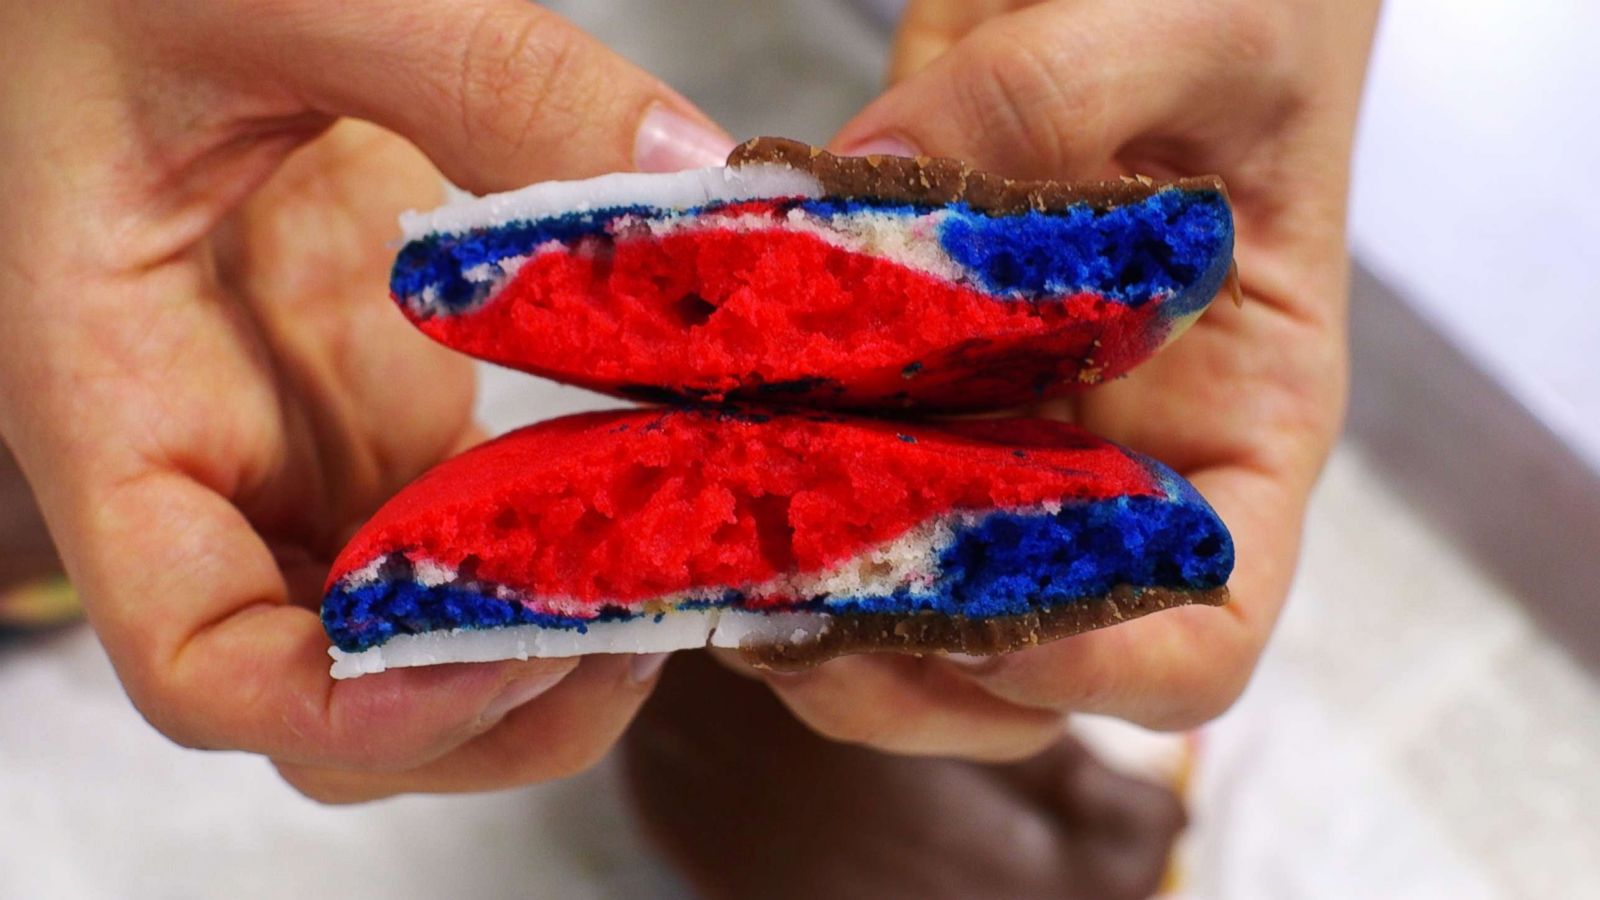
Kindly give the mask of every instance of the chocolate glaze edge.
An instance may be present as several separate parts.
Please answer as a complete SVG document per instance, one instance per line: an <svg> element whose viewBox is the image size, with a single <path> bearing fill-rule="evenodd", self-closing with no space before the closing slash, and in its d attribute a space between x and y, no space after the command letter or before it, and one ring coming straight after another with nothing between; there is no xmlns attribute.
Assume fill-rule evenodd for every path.
<svg viewBox="0 0 1600 900"><path fill-rule="evenodd" d="M815 639L794 643L783 642L744 647L738 651L750 665L780 671L803 670L834 657L865 652L890 652L915 655L948 652L981 655L1005 653L1127 621L1155 612L1186 605L1224 606L1230 598L1227 586L1197 591L1119 585L1106 595L1020 615L972 619L929 612L909 614L831 614L829 628Z"/></svg>
<svg viewBox="0 0 1600 900"><path fill-rule="evenodd" d="M1217 192L1227 201L1226 187L1219 176L1191 177L1162 182L1141 176L1115 180L1072 182L1015 180L976 170L959 160L924 156L913 158L886 156L844 157L796 140L760 136L733 149L726 165L780 164L817 177L827 196L937 206L961 201L980 211L1001 215L1036 210L1052 210L1083 204L1102 210L1138 202L1166 190Z"/></svg>

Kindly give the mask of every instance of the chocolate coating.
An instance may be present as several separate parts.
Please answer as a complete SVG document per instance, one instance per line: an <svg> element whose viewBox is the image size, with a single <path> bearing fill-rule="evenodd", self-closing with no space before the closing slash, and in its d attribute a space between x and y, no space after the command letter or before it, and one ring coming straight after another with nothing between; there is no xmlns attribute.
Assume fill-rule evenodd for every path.
<svg viewBox="0 0 1600 900"><path fill-rule="evenodd" d="M1182 802L1169 787L1115 772L1070 736L1032 759L997 766L937 758L896 756L825 739L798 723L764 684L732 674L702 652L676 655L622 744L628 787L645 832L698 896L711 900L758 897L764 900L952 900L974 898L1137 900L1158 890L1173 843L1187 821Z"/></svg>
<svg viewBox="0 0 1600 900"><path fill-rule="evenodd" d="M1185 591L1162 588L1137 588L1119 584L1110 594L1021 615L973 619L930 613L832 615L830 628L816 640L798 643L779 643L740 649L741 656L754 665L779 671L803 669L838 656L864 652L890 652L918 655L940 651L979 655L1000 654L1123 622L1166 609L1192 604L1222 606L1230 597L1225 586L1203 591Z"/></svg>
<svg viewBox="0 0 1600 900"><path fill-rule="evenodd" d="M760 137L734 148L727 161L729 166L748 164L782 164L815 176L829 196L937 206L961 201L978 210L999 214L1063 208L1083 204L1103 210L1140 201L1167 189L1227 193L1221 177L1203 176L1160 182L1144 177L1102 181L1067 182L1014 180L972 169L960 160L934 157L909 158L890 156L842 157L804 143L782 138Z"/></svg>

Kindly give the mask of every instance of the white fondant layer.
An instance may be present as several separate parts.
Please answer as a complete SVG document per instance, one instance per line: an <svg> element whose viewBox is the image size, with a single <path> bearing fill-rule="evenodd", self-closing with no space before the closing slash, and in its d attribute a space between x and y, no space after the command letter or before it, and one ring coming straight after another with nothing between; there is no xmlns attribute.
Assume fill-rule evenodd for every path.
<svg viewBox="0 0 1600 900"><path fill-rule="evenodd" d="M760 164L735 167L716 167L663 174L615 173L584 180L543 182L514 191L450 202L432 211L413 211L402 214L399 222L406 240L414 240L435 233L457 233L568 214L626 206L644 205L664 209L688 209L714 202L732 202L764 198L824 196L821 184L812 175L778 164Z"/></svg>

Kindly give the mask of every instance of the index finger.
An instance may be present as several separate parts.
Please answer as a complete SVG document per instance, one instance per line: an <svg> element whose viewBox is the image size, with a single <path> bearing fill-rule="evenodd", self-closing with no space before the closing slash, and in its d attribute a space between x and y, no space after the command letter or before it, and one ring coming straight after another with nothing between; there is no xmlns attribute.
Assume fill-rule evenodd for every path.
<svg viewBox="0 0 1600 900"><path fill-rule="evenodd" d="M289 91L300 101L324 113L368 119L413 141L455 183L475 192L512 189L542 178L578 178L643 166L659 170L720 163L733 146L725 134L683 97L552 12L524 0L461 0L449 3L413 3L394 0L353 0L334 4L309 0L267 3L218 2L153 5L155 49L167 54L204 55L206 68ZM240 18L248 18L250 40L218 42L216 36L237 32Z"/></svg>

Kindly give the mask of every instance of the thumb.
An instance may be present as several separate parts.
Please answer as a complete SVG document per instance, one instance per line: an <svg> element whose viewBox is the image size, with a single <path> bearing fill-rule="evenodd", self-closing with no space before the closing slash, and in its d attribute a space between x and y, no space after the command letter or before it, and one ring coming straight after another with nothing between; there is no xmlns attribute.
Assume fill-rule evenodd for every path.
<svg viewBox="0 0 1600 900"><path fill-rule="evenodd" d="M1042 0L911 0L901 17L890 53L888 80L892 84L905 79L926 67L972 30L991 18L1012 10L1037 3Z"/></svg>
<svg viewBox="0 0 1600 900"><path fill-rule="evenodd" d="M721 164L733 145L726 134L682 97L557 15L525 0L467 0L446 4L367 0L331 4L315 0L288 0L272 4L248 3L253 40L226 49L231 67L245 66L290 89L317 111L367 119L401 134L419 146L452 181L478 193L506 189L548 177L576 178L622 170L664 171ZM241 15L240 3L182 4L187 16ZM187 27L214 34L217 23L190 22Z"/></svg>
<svg viewBox="0 0 1600 900"><path fill-rule="evenodd" d="M1225 117L1237 120L1231 108L1272 61L1263 52L1242 53L1238 46L1266 44L1264 17L1236 16L1223 29L1208 25L1189 4L1149 5L1091 1L1031 5L973 26L965 19L941 22L943 40L957 39L916 73L897 83L844 127L833 143L841 153L926 153L963 159L980 168L1019 178L1088 178L1109 176L1115 155L1139 138L1187 139ZM941 5L925 2L923 16Z"/></svg>

